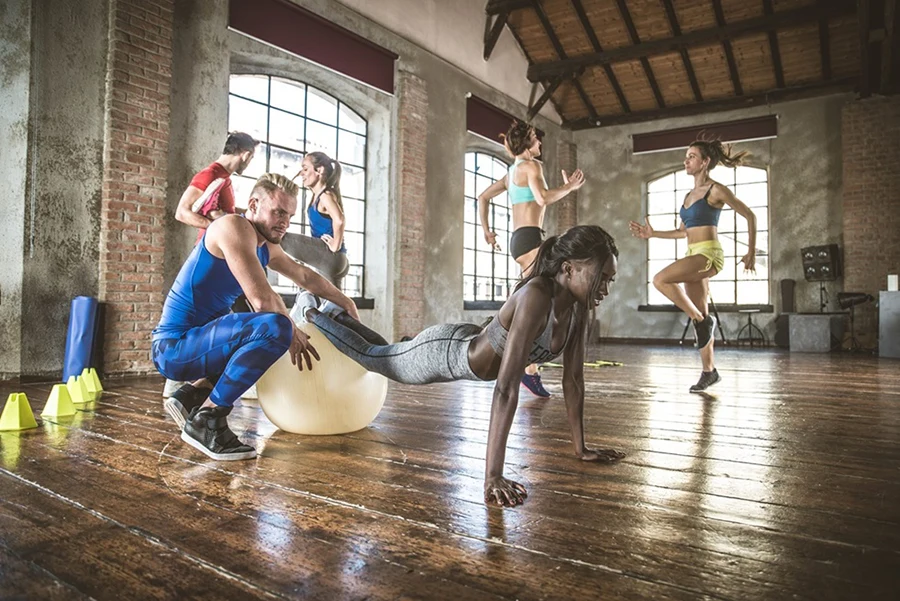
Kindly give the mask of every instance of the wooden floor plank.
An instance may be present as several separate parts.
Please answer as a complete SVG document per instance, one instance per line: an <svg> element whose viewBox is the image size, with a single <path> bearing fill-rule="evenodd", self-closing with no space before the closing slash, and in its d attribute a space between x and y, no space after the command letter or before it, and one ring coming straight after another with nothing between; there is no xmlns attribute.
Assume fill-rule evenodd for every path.
<svg viewBox="0 0 900 601"><path fill-rule="evenodd" d="M589 349L588 358L623 361L623 367L586 368L586 432L589 443L624 448L629 457L614 466L587 465L573 457L561 394L560 369L543 370L554 399L521 398L507 452L507 474L528 484L531 495L522 507L505 510L485 507L480 500L492 384L464 382L418 387L391 384L384 410L368 429L340 437L300 437L276 431L253 401L245 401L229 419L237 433L261 451L257 461L215 463L185 446L162 410L161 377L106 381L108 392L75 416L22 433L0 433L0 576L15 584L9 595L46 598L114 598L123 587L133 587L146 598L199 597L232 588L248 598L410 598L499 599L578 598L645 599L895 599L900 583L900 374L897 362L850 354L802 355L781 352L716 349L723 380L707 397L686 393L699 375L696 350L608 345ZM0 385L0 396L25 389L37 412L49 393L50 384ZM69 541L86 541L95 583L73 570L83 550Z"/></svg>

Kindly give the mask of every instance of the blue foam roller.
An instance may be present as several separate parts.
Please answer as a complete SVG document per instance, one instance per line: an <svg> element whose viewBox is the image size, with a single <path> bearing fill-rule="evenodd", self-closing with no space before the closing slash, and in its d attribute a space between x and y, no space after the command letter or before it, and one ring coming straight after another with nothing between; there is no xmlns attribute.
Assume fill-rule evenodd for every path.
<svg viewBox="0 0 900 601"><path fill-rule="evenodd" d="M98 332L99 304L96 298L83 296L79 296L72 299L66 343L64 367L62 382L68 381L69 376L80 376L84 368L91 367L92 352L95 345Z"/></svg>

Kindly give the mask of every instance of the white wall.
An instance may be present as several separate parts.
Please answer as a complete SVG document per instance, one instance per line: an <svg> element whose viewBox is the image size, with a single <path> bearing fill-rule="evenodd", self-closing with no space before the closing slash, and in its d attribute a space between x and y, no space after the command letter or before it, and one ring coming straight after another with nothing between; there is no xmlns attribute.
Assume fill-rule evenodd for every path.
<svg viewBox="0 0 900 601"><path fill-rule="evenodd" d="M508 27L504 27L488 62L483 61L485 13L486 0L337 0L341 3L464 71L473 78L509 96L526 107L533 87L526 77L528 65L524 53L518 45ZM562 122L550 102L542 108L540 114L557 123Z"/></svg>

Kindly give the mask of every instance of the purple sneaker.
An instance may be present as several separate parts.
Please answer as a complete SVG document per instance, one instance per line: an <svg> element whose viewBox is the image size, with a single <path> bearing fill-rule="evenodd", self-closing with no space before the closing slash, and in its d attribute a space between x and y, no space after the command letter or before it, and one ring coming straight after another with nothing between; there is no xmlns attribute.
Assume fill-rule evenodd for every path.
<svg viewBox="0 0 900 601"><path fill-rule="evenodd" d="M544 398L550 397L551 393L544 388L539 374L532 375L528 374L524 374L521 382L530 392L536 396Z"/></svg>

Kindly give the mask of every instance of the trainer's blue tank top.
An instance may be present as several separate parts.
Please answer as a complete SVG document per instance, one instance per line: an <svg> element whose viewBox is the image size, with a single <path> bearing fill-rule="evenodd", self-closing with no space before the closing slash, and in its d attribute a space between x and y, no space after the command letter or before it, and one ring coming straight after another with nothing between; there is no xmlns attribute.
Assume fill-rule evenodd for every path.
<svg viewBox="0 0 900 601"><path fill-rule="evenodd" d="M313 238L320 238L324 235L334 236L333 223L330 217L319 212L317 208L319 200L323 192L316 196L313 201L309 205L307 209L307 216ZM346 248L342 239L341 247L338 252L346 252Z"/></svg>
<svg viewBox="0 0 900 601"><path fill-rule="evenodd" d="M679 213L680 217L686 228L705 226L717 226L721 212L720 208L711 207L708 202L708 197L714 183L707 191L703 198L695 202L688 208L682 206Z"/></svg>
<svg viewBox="0 0 900 601"><path fill-rule="evenodd" d="M203 238L194 248L182 267L165 300L159 325L152 332L152 340L180 337L182 333L191 328L202 326L213 320L228 314L237 298L242 294L242 289L230 270L225 260L215 257L205 248L205 232ZM268 244L257 247L257 255L262 266L266 267L269 261Z"/></svg>
<svg viewBox="0 0 900 601"><path fill-rule="evenodd" d="M510 166L508 171L507 186L508 199L512 205L528 202L534 202L535 198L529 185L521 186L516 185L514 177L516 167L525 160L521 159L516 159L513 165ZM544 186L546 189L546 180L544 180Z"/></svg>

